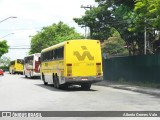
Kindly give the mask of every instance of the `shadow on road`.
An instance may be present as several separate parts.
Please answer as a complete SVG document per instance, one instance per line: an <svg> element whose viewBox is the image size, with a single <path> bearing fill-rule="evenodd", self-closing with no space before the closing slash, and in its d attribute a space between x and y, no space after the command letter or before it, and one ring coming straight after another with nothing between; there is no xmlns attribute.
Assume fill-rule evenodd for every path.
<svg viewBox="0 0 160 120"><path fill-rule="evenodd" d="M98 91L93 89L87 90L85 90L80 87L75 85L76 86L70 86L67 88L58 89L54 88L55 87L51 84L46 85L42 84L34 84L36 85L43 88L53 91L62 92L71 92L82 91L86 91L93 92Z"/></svg>
<svg viewBox="0 0 160 120"><path fill-rule="evenodd" d="M27 76L27 78L23 76L21 78L25 80L40 80L40 77L28 78Z"/></svg>
<svg viewBox="0 0 160 120"><path fill-rule="evenodd" d="M39 87L41 87L48 90L53 91L62 92L64 90L53 88L55 87L51 84L47 85L41 84L33 84Z"/></svg>

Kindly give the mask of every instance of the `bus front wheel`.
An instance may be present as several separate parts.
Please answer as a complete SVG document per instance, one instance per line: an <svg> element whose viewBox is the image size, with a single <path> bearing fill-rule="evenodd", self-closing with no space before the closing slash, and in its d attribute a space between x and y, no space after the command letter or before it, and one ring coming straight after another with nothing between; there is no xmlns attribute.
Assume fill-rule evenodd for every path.
<svg viewBox="0 0 160 120"><path fill-rule="evenodd" d="M12 74L16 74L15 73L12 69Z"/></svg>
<svg viewBox="0 0 160 120"><path fill-rule="evenodd" d="M47 86L48 82L45 82L45 77L46 76L42 75L42 79L44 83L45 86L46 84Z"/></svg>

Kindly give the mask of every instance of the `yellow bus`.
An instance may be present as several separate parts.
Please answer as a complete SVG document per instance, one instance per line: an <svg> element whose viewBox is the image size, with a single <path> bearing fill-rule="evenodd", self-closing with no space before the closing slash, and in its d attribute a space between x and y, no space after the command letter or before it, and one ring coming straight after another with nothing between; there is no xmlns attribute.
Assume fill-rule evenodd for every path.
<svg viewBox="0 0 160 120"><path fill-rule="evenodd" d="M60 43L47 48L42 50L41 53L41 67L40 65L41 81L42 79L45 85L49 83L53 83L55 88L59 88L63 86L77 85L81 85L81 88L86 89L90 89L92 83L102 81L103 74L102 71L102 58L101 53L100 42L97 40L79 39L81 40L71 40Z"/></svg>
<svg viewBox="0 0 160 120"><path fill-rule="evenodd" d="M9 73L12 74L17 74L15 73L19 74L22 74L23 76L23 68L24 60L22 59L17 59L15 60L10 62L9 69Z"/></svg>

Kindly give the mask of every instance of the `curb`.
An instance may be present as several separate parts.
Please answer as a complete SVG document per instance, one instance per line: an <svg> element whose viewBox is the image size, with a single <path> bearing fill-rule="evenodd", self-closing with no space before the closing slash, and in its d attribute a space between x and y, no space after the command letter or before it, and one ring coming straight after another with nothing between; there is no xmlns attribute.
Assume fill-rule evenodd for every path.
<svg viewBox="0 0 160 120"><path fill-rule="evenodd" d="M113 83L105 81L103 81L101 82L93 84L99 86L104 86L113 88L117 89L126 90L137 92L147 94L158 96L160 96L160 89L155 88L151 88L138 86L129 85L123 84Z"/></svg>

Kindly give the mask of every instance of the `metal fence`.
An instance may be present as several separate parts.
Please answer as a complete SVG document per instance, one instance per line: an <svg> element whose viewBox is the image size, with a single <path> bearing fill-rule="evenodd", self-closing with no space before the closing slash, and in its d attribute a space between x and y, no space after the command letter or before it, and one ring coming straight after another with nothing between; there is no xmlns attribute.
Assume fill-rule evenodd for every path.
<svg viewBox="0 0 160 120"><path fill-rule="evenodd" d="M143 55L139 56L135 56L121 57L117 57L108 59L104 59L103 62L103 70L104 80L109 80L116 81L123 80L133 82L151 83L160 83L160 55Z"/></svg>

